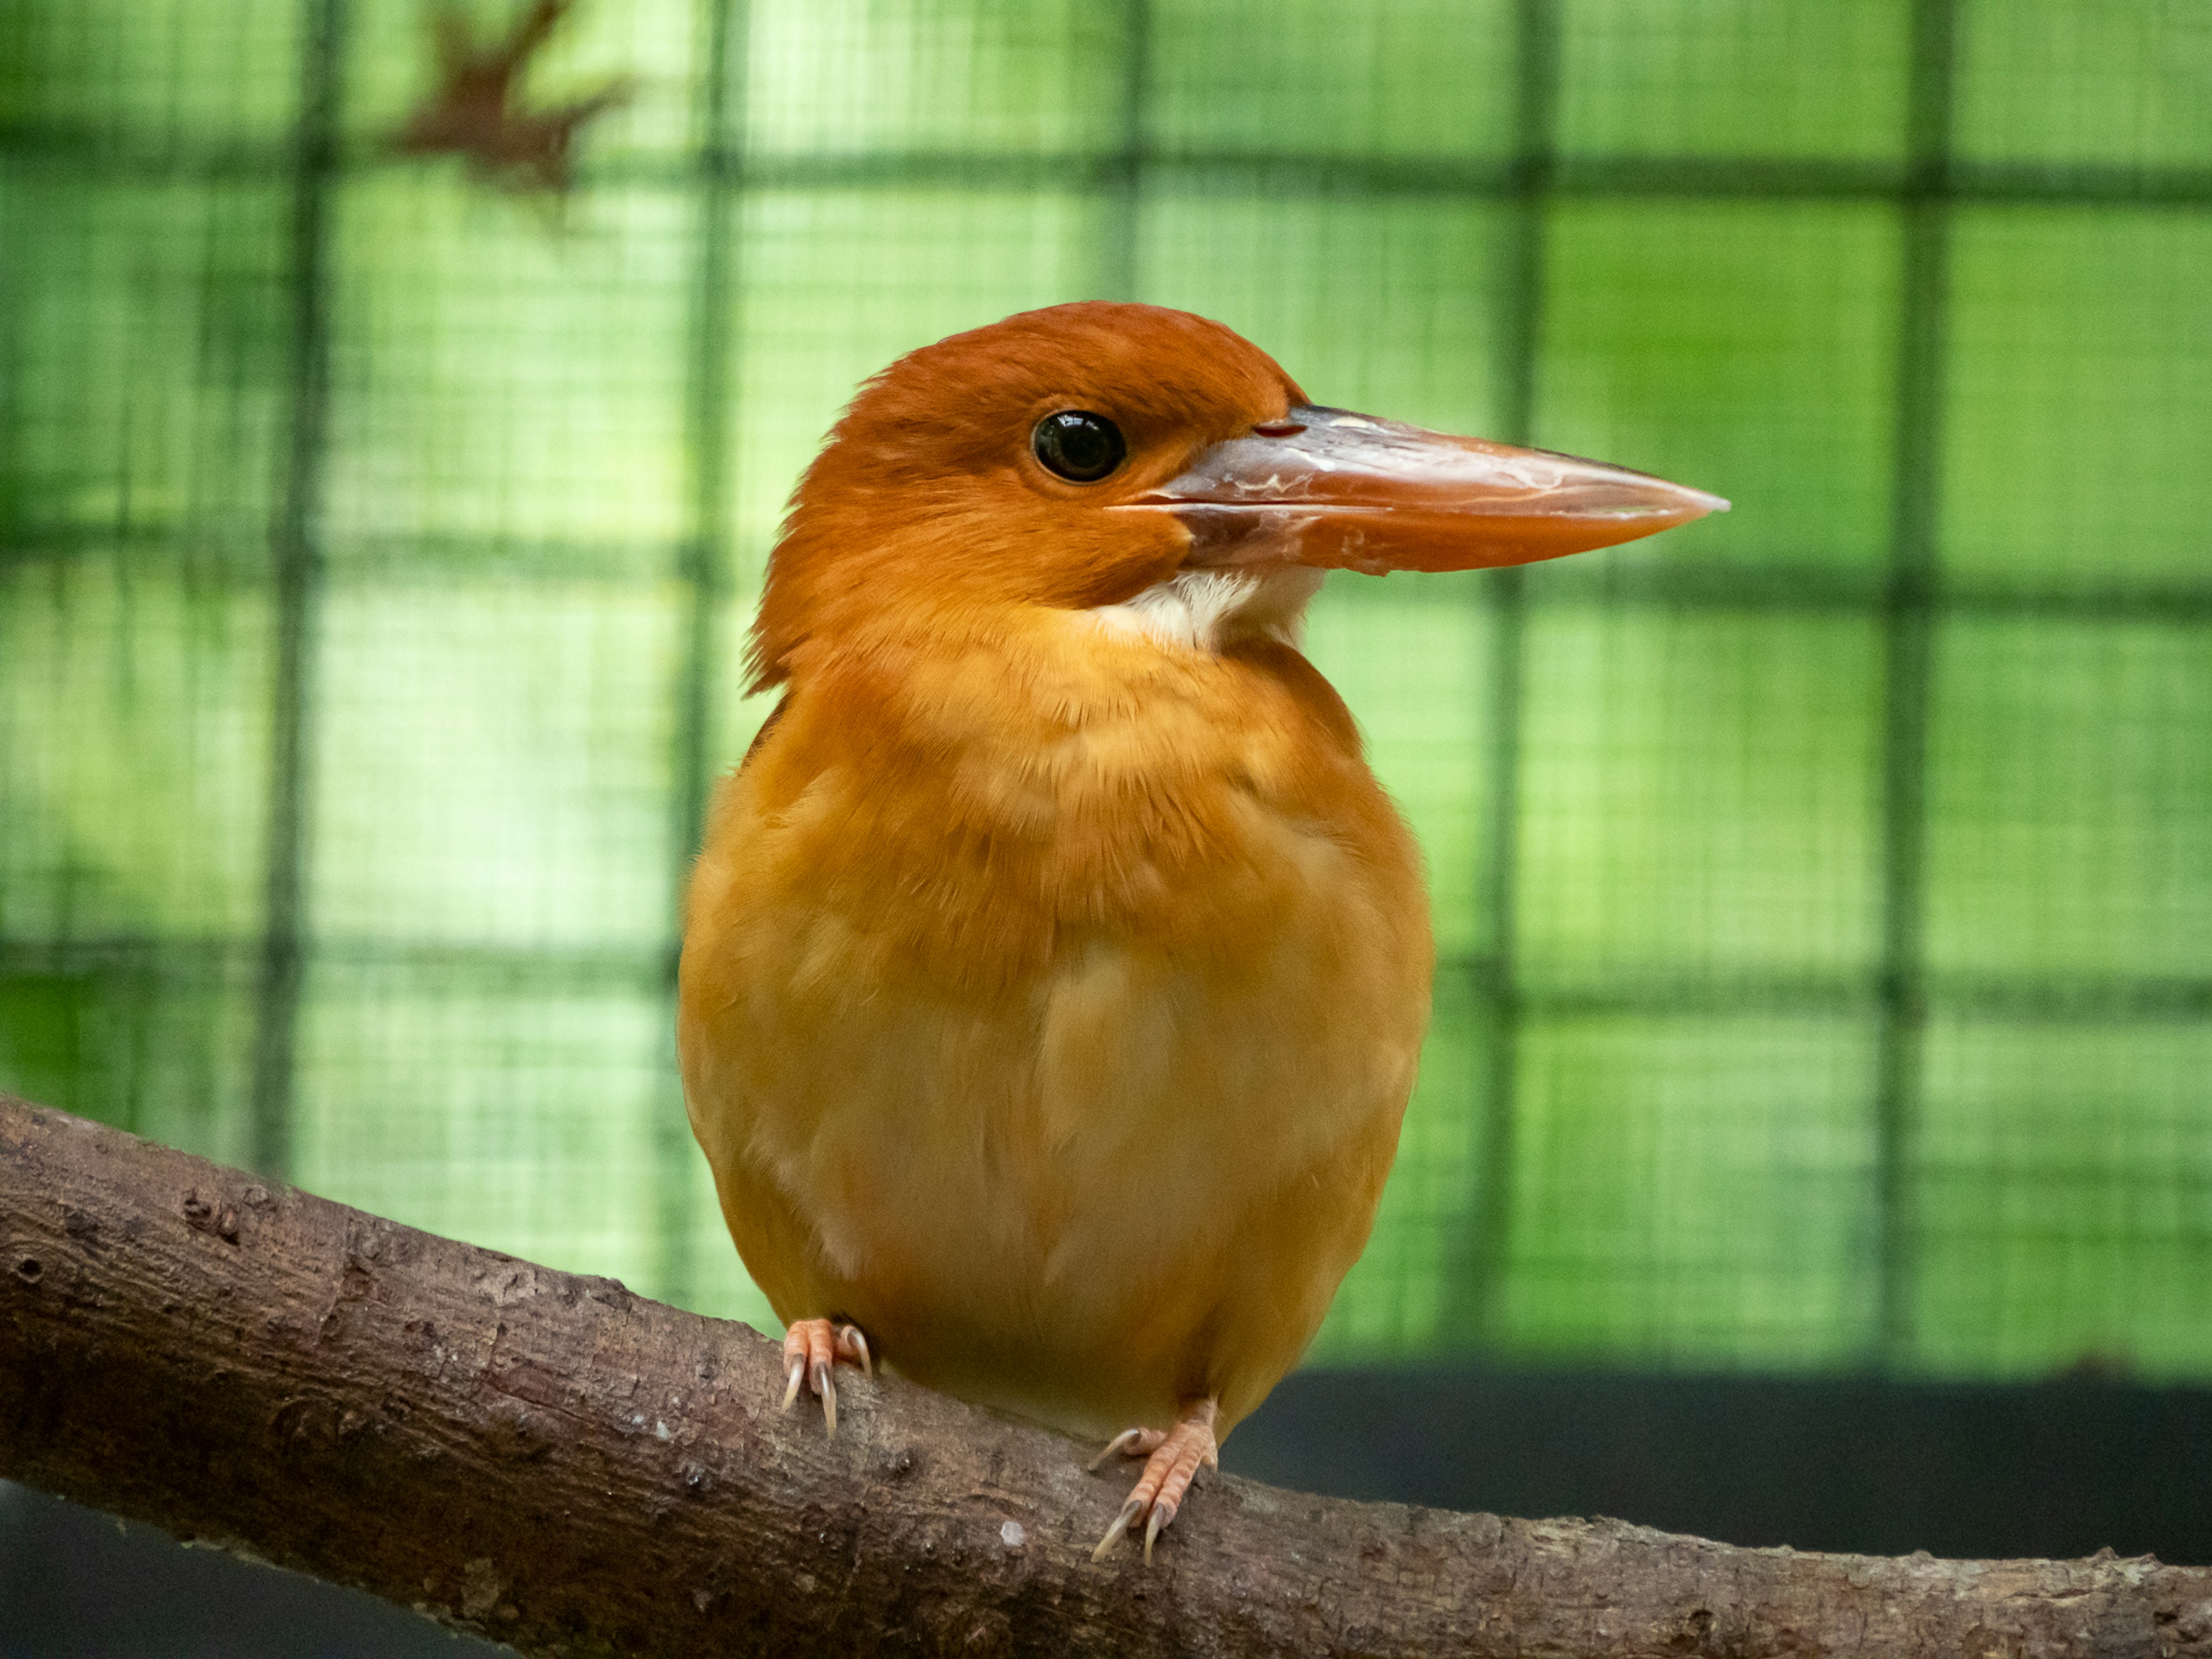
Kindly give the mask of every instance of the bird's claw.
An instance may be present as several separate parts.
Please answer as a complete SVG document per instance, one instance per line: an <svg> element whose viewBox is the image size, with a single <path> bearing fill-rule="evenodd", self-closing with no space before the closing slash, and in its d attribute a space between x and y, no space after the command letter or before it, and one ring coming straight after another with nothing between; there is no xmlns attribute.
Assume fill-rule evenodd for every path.
<svg viewBox="0 0 2212 1659"><path fill-rule="evenodd" d="M1146 1457L1147 1464L1131 1495L1092 1552L1093 1561L1102 1561L1143 1516L1145 1562L1150 1565L1156 1540L1174 1519L1200 1465L1218 1468L1218 1448L1212 1431L1215 1403L1208 1399L1185 1407L1172 1431L1133 1428L1116 1436L1089 1466L1094 1471L1115 1455Z"/></svg>
<svg viewBox="0 0 2212 1659"><path fill-rule="evenodd" d="M781 1407L787 1412L798 1398L804 1382L822 1401L828 1435L833 1439L836 1432L838 1411L834 1366L839 1360L861 1366L864 1375L872 1376L872 1357L866 1340L857 1326L819 1318L794 1322L787 1332L783 1354L788 1368L787 1383Z"/></svg>
<svg viewBox="0 0 2212 1659"><path fill-rule="evenodd" d="M1103 1561L1119 1542L1127 1528L1144 1508L1143 1499L1133 1496L1125 1504L1092 1552L1091 1558L1094 1562Z"/></svg>
<svg viewBox="0 0 2212 1659"><path fill-rule="evenodd" d="M1159 1500L1153 1504L1145 1529L1144 1558L1146 1565L1151 1565L1155 1541L1164 1527L1173 1522L1177 1506L1172 1502Z"/></svg>
<svg viewBox="0 0 2212 1659"><path fill-rule="evenodd" d="M1116 1455L1148 1455L1165 1439L1164 1431L1139 1427L1127 1430L1114 1437L1087 1466L1087 1472L1096 1473Z"/></svg>

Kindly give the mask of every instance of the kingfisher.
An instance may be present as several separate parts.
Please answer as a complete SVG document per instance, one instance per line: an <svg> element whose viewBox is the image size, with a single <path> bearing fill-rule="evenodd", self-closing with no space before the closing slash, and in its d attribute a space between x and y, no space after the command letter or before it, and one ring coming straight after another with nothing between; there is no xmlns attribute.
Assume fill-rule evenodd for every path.
<svg viewBox="0 0 2212 1659"><path fill-rule="evenodd" d="M884 1364L929 1388L1104 1443L1144 1466L1097 1555L1141 1526L1146 1559L1221 1442L1300 1358L1368 1237L1395 1152L1430 1012L1434 954L1419 849L1367 763L1352 714L1300 650L1304 613L1330 569L1447 571L1522 563L1626 542L1727 507L1721 498L1623 468L1315 404L1271 356L1218 322L1148 305L1083 302L1030 312L922 347L865 383L796 489L750 634L751 689L781 696L741 764L719 784L688 894L678 1029L688 1109L739 1255L787 1328L785 1406L810 1393L836 1433L837 1366Z"/></svg>

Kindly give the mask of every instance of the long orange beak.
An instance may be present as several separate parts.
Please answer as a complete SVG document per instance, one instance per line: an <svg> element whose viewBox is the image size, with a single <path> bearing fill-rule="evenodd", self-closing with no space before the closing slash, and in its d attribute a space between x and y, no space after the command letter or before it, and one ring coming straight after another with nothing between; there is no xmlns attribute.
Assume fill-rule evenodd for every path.
<svg viewBox="0 0 2212 1659"><path fill-rule="evenodd" d="M1523 563L1624 543L1728 508L1727 500L1654 477L1571 456L1438 433L1330 408L1299 405L1278 421L1209 447L1182 474L1122 507L1172 512L1194 538L1189 564L1213 567L1286 562L1380 574L1392 570L1442 571Z"/></svg>

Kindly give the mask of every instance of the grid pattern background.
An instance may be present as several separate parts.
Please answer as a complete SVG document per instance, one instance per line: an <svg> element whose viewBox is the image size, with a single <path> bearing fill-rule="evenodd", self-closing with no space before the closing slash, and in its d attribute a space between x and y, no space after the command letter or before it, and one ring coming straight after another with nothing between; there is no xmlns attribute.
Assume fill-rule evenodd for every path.
<svg viewBox="0 0 2212 1659"><path fill-rule="evenodd" d="M1442 949L1435 1030L1381 1222L1316 1353L1371 1362L1465 1350L1639 1366L2027 1376L2077 1365L2169 1378L2212 1376L2212 16L2199 0L583 0L528 71L540 107L628 76L628 100L582 131L571 192L516 193L391 143L437 78L426 10L392 0L21 0L0 10L0 1084L410 1221L761 1322L684 1123L670 1035L675 906L706 790L758 725L733 665L784 495L856 380L912 346L1026 307L1101 295L1186 306L1247 332L1325 402L1623 461L1733 495L1735 513L1648 544L1485 577L1334 578L1310 634L1430 855Z"/></svg>

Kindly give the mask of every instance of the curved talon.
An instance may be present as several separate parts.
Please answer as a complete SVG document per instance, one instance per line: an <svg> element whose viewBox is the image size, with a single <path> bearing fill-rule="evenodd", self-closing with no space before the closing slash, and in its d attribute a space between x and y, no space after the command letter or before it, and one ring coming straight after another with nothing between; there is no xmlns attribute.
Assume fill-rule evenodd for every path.
<svg viewBox="0 0 2212 1659"><path fill-rule="evenodd" d="M1151 1565L1154 1544L1162 1530L1175 1519L1177 1505L1164 1499L1153 1505L1145 1530L1144 1557L1146 1565Z"/></svg>
<svg viewBox="0 0 2212 1659"><path fill-rule="evenodd" d="M856 1326L846 1325L838 1328L836 1340L839 1357L856 1362L861 1366L864 1375L873 1377L872 1355L865 1334Z"/></svg>
<svg viewBox="0 0 2212 1659"><path fill-rule="evenodd" d="M1095 1473L1116 1455L1148 1455L1164 1437L1161 1431L1138 1427L1124 1431L1111 1440L1087 1466L1087 1472ZM1148 1437L1153 1437L1151 1444L1146 1443Z"/></svg>
<svg viewBox="0 0 2212 1659"><path fill-rule="evenodd" d="M1144 1506L1144 1499L1133 1496L1125 1504L1092 1552L1091 1558L1094 1562L1103 1561L1122 1537L1132 1522Z"/></svg>
<svg viewBox="0 0 2212 1659"><path fill-rule="evenodd" d="M790 1370L782 1406L787 1410L805 1387L822 1401L827 1434L835 1438L839 1417L834 1367L840 1360L859 1365L866 1375L873 1376L872 1356L865 1335L851 1323L836 1324L826 1317L796 1321L787 1329L784 1342L784 1356Z"/></svg>

